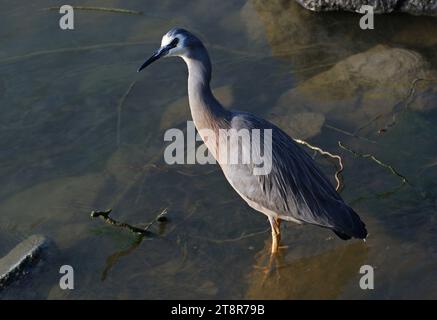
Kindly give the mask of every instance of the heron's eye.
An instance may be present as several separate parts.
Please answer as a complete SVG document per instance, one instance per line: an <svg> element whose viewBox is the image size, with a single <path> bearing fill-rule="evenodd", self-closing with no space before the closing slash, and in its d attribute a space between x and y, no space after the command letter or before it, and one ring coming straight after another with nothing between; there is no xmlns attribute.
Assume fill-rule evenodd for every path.
<svg viewBox="0 0 437 320"><path fill-rule="evenodd" d="M179 42L179 38L175 37L177 38L175 38L171 41L170 46L172 48L176 47Z"/></svg>

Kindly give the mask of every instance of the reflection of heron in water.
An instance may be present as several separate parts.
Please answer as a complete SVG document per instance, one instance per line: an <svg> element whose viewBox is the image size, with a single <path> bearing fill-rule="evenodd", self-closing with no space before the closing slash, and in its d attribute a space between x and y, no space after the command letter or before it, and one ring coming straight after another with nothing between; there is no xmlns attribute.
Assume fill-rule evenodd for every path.
<svg viewBox="0 0 437 320"><path fill-rule="evenodd" d="M355 280L359 275L357 271L367 261L369 252L368 248L362 243L355 242L343 246L339 246L331 250L312 256L299 258L295 258L285 255L279 255L279 265L275 270L275 276L266 278L265 273L257 269L248 274L247 279L248 287L244 298L253 299L336 299L344 291L348 284ZM264 250L258 256L257 265L262 265L265 257Z"/></svg>
<svg viewBox="0 0 437 320"><path fill-rule="evenodd" d="M269 122L248 113L225 110L213 95L210 88L211 70L211 63L206 49L200 40L186 30L175 28L163 36L160 49L139 68L140 71L161 57L170 56L181 56L187 64L189 73L188 82L189 103L194 122L203 140L220 165L228 181L241 197L253 208L267 215L272 228L272 242L271 253L277 253L280 239L280 220L311 224L330 229L342 239L346 240L352 237L364 239L367 235L365 225L351 208L345 204L328 180L316 166L312 158L304 151L283 131ZM228 164L218 157L220 148L227 147L222 139L214 142L201 133L205 129L211 129L217 137L220 129L250 130L271 130L272 134L271 158L267 160L271 163L271 170L268 174L260 175L253 174L257 167L252 163L246 164ZM244 145L244 140L241 147L250 151L251 145ZM239 153L234 148L230 153Z"/></svg>

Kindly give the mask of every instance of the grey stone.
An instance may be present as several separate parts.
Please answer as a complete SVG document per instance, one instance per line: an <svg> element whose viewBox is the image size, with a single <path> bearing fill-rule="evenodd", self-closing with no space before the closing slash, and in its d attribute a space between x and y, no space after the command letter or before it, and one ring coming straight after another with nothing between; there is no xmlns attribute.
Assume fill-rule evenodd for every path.
<svg viewBox="0 0 437 320"><path fill-rule="evenodd" d="M45 248L49 247L49 240L45 237L41 235L33 235L20 243L7 254L7 255L0 259L0 290L10 283L18 279L27 272L30 267L38 262L42 256Z"/></svg>
<svg viewBox="0 0 437 320"><path fill-rule="evenodd" d="M374 13L404 12L417 15L437 15L437 0L382 0L384 1L378 0L296 0L299 4L308 9L314 11L334 11L341 10L359 12L362 5L369 5L374 7Z"/></svg>

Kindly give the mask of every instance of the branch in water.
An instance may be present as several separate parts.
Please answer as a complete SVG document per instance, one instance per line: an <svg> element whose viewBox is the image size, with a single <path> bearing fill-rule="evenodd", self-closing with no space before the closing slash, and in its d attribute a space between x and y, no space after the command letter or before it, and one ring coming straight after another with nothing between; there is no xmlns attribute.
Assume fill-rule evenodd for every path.
<svg viewBox="0 0 437 320"><path fill-rule="evenodd" d="M393 127L397 122L397 115L408 109L409 105L413 102L413 97L416 91L416 84L421 81L437 82L437 79L415 78L411 83L411 85L409 91L407 95L398 105L404 104L404 106L401 110L397 110L396 106L395 106L392 117L392 121L389 123L384 127L378 130L379 134L387 132L389 128Z"/></svg>
<svg viewBox="0 0 437 320"><path fill-rule="evenodd" d="M338 143L339 147L353 154L355 157L368 158L375 162L381 166L388 169L392 174L397 176L401 178L402 184L410 184L407 179L406 177L401 174L392 166L383 162L375 157L374 155L370 154L363 154L353 150L349 147L346 146L339 141Z"/></svg>
<svg viewBox="0 0 437 320"><path fill-rule="evenodd" d="M135 15L143 15L143 12L139 11L125 9L117 8L96 7L80 6L71 6L76 10L93 11L97 11L115 13L119 13ZM55 6L47 8L47 10L58 10L61 8L57 6Z"/></svg>
<svg viewBox="0 0 437 320"><path fill-rule="evenodd" d="M364 126L358 129L353 133L326 123L323 126L334 131L339 132L348 136L363 140L370 143L376 144L376 141L360 136L357 134Z"/></svg>
<svg viewBox="0 0 437 320"><path fill-rule="evenodd" d="M110 213L112 212L112 208L104 211L91 211L91 218L96 218L100 217L107 223L116 227L125 228L134 233L138 235L145 236L152 236L152 232L148 231L151 226L157 222L163 222L167 221L166 215L168 211L166 207L152 222L149 223L143 228L136 227L124 222L120 222L110 217Z"/></svg>
<svg viewBox="0 0 437 320"><path fill-rule="evenodd" d="M342 190L344 186L342 182L343 180L341 177L341 172L343 171L344 167L342 162L342 158L338 155L335 155L329 152L325 151L318 147L314 146L303 140L298 139L294 139L294 141L320 153L321 155L330 157L330 158L339 160L338 161L338 166L334 176L337 183L336 190L338 193Z"/></svg>

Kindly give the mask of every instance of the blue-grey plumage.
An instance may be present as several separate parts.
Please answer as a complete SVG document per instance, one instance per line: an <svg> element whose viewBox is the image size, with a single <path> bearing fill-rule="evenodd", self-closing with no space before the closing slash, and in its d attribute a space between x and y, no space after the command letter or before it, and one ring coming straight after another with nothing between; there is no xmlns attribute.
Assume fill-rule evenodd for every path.
<svg viewBox="0 0 437 320"><path fill-rule="evenodd" d="M350 207L346 205L327 178L317 167L313 160L296 142L280 129L267 121L250 114L238 112L233 114L232 127L238 130L243 128L272 129L272 168L270 174L254 176L248 169L245 181L251 180L250 184L260 186L256 188L250 188L250 192L246 187L248 182L241 183L242 179L241 170L237 178L233 179L232 169L228 175L233 186L248 199L277 214L278 218L284 220L295 221L317 225L335 230L341 237L365 238L367 234L364 224L359 217Z"/></svg>
<svg viewBox="0 0 437 320"><path fill-rule="evenodd" d="M139 71L161 57L178 56L184 59L188 68L188 91L190 108L194 123L208 148L220 165L226 178L239 195L253 208L267 215L272 227L272 253L277 252L280 238L280 220L311 224L331 229L342 239L346 240L352 237L365 239L367 235L365 225L354 211L342 199L325 176L317 167L312 158L287 134L273 124L250 113L226 110L215 98L210 90L211 64L207 50L199 39L184 29L173 28L163 37L160 49L140 67ZM271 157L263 160L271 162L271 170L265 174L254 174L255 165L251 163L242 163L232 164L219 157L219 152L223 139L209 139L202 133L205 128L217 133L222 129L248 130L259 129L262 136L266 129L271 131L271 153L264 152L264 156ZM240 152L253 146L241 141L230 152Z"/></svg>

